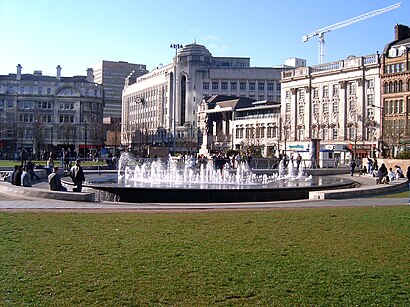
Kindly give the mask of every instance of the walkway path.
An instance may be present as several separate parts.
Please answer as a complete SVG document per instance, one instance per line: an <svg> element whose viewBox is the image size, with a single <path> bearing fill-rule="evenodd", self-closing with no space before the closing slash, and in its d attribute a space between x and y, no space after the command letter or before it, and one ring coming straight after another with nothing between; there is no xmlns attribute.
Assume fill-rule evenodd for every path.
<svg viewBox="0 0 410 307"><path fill-rule="evenodd" d="M380 198L376 197L367 198L335 199L313 200L304 200L250 203L196 203L186 204L164 203L123 203L101 202L77 202L32 198L24 196L7 195L0 193L0 211L9 210L67 210L114 211L155 210L238 210L284 208L312 208L335 207L383 206L388 206L407 205L410 198ZM373 178L369 176L356 176L352 178L359 182L364 186L373 186L377 187ZM46 180L34 182L33 187L48 189L48 184ZM350 175L342 175L340 176L352 179Z"/></svg>

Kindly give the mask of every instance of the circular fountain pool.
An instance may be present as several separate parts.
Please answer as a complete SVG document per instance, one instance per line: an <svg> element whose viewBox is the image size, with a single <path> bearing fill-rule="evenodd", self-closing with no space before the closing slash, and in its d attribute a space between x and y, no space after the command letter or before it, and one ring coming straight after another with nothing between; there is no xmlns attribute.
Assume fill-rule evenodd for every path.
<svg viewBox="0 0 410 307"><path fill-rule="evenodd" d="M310 191L329 189L344 188L352 186L354 182L350 180L325 176L307 176L301 169L297 170L290 161L286 167L284 161L281 161L277 170L268 170L261 174L257 174L248 168L247 164L240 164L237 168L233 169L226 165L222 170L215 168L212 161L200 166L189 160L184 163L178 163L170 158L165 160L137 161L128 154L123 154L119 161L118 173L114 176L106 176L101 180L91 180L83 186L96 192L96 199L103 200L140 203L222 203L245 202L277 201L301 199L307 199Z"/></svg>

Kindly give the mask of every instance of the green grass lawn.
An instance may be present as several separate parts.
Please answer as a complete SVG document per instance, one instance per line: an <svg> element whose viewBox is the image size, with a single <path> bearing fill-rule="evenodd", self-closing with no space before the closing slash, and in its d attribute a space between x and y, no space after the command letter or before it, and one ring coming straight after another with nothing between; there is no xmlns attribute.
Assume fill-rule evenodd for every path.
<svg viewBox="0 0 410 307"><path fill-rule="evenodd" d="M185 306L248 305L293 306L297 305L324 306L410 306L410 206L385 207L224 212L174 213L31 213L0 212L0 306L36 305L41 306L75 306L79 305L132 306L173 305Z"/></svg>

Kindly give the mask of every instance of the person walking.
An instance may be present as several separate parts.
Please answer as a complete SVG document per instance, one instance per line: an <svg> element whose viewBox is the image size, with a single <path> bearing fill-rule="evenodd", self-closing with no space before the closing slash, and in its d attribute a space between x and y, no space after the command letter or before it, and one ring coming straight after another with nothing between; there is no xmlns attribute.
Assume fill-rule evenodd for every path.
<svg viewBox="0 0 410 307"><path fill-rule="evenodd" d="M74 192L81 192L82 190L82 182L85 181L85 178L84 174L82 166L81 168L81 163L79 159L78 158L75 162L75 164L70 170L70 177L71 177L74 184L73 191Z"/></svg>
<svg viewBox="0 0 410 307"><path fill-rule="evenodd" d="M355 167L356 169L356 164L355 160L352 160L350 163L350 173L352 177L354 175Z"/></svg>

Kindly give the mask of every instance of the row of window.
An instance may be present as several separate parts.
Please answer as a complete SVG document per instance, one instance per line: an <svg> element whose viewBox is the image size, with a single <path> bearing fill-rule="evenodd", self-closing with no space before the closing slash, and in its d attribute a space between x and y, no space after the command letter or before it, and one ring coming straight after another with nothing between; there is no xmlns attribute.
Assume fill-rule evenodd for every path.
<svg viewBox="0 0 410 307"><path fill-rule="evenodd" d="M400 99L401 100L385 100L384 103L384 114L388 115L389 114L400 114L404 113L404 101Z"/></svg>
<svg viewBox="0 0 410 307"><path fill-rule="evenodd" d="M270 126L266 127L260 126L255 127L251 126L252 127L247 127L245 128L241 127L237 127L236 130L235 135L237 139L245 138L249 139L252 138L265 138L265 134L267 139L268 138L276 138L278 134L278 127L276 126Z"/></svg>
<svg viewBox="0 0 410 307"><path fill-rule="evenodd" d="M356 95L356 83L354 82L348 82L347 85L347 93L350 95ZM328 85L323 85L322 88L322 98L329 98L330 96L330 89ZM331 88L332 88L332 97L338 97L339 95L339 84L333 84ZM319 97L320 88L318 87L314 87L313 86L312 91L313 98L318 99ZM374 79L370 79L366 80L366 88L369 89L374 89ZM297 93L298 95L298 99L300 100L304 100L305 96L305 89L299 89ZM286 95L287 100L291 98L291 91L286 91L285 95Z"/></svg>
<svg viewBox="0 0 410 307"><path fill-rule="evenodd" d="M44 114L36 116L36 119L38 123L52 123L52 115L50 114ZM19 118L20 120L20 122L29 123L33 123L34 121L34 114L20 114Z"/></svg>
<svg viewBox="0 0 410 307"><path fill-rule="evenodd" d="M395 64L385 65L384 69L384 73L388 74L393 73L404 72L405 70L405 64L403 63L397 63Z"/></svg>
<svg viewBox="0 0 410 307"><path fill-rule="evenodd" d="M29 94L30 95L52 95L52 88L48 87L47 88L39 87L31 87L33 86L28 87L20 86L20 87L12 85L6 86L0 86L0 92L8 91L10 93L16 92L21 95ZM74 90L74 88L68 87L60 90L57 94L60 96L73 96L78 94L77 90ZM84 95L98 97L102 97L98 90L84 89L83 87L82 91Z"/></svg>
<svg viewBox="0 0 410 307"><path fill-rule="evenodd" d="M384 83L383 87L384 91L385 94L390 93L396 93L405 91L404 86L404 84L402 80L398 80L400 81L392 81ZM410 79L407 84L407 89L410 89Z"/></svg>
<svg viewBox="0 0 410 307"><path fill-rule="evenodd" d="M242 91L247 91L245 90L254 91L257 89L259 91L265 91L265 87L267 91L275 91L275 83L276 85L276 92L280 92L281 87L279 82L267 81L269 82L261 81L257 82L253 81L239 81L239 90ZM219 90L219 89L227 91L229 86L229 91L237 91L238 87L238 81L212 81L211 83L208 81L203 81L203 90L209 90L211 85L211 90Z"/></svg>

